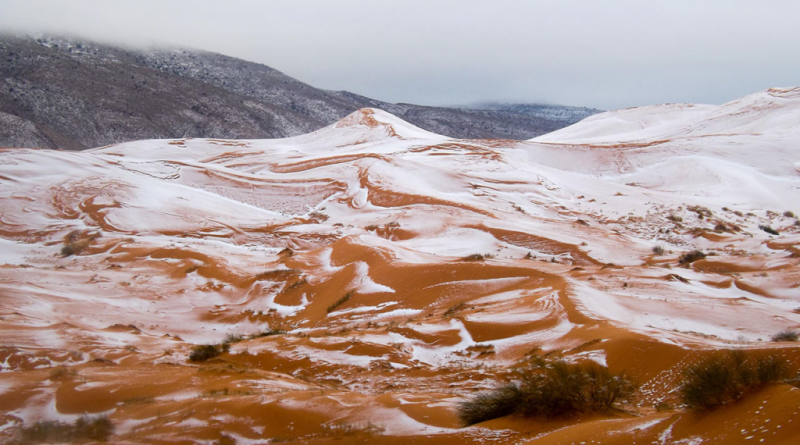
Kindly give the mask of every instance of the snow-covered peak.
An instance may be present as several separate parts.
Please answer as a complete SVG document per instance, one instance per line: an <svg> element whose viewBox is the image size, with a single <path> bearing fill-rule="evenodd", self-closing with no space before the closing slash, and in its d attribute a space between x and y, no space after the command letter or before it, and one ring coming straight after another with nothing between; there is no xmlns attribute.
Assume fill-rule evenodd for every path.
<svg viewBox="0 0 800 445"><path fill-rule="evenodd" d="M338 146L354 145L372 142L377 142L391 140L412 140L421 139L444 140L449 138L424 130L409 123L388 112L374 108L362 108L357 110L335 123L319 130L305 135L286 139L287 142L316 145L320 142L327 146L333 145Z"/></svg>
<svg viewBox="0 0 800 445"><path fill-rule="evenodd" d="M387 137L405 138L409 139L418 138L442 137L411 124L385 111L374 108L362 108L354 112L337 122L332 127L338 129L351 129L355 128L368 131L377 129L383 132Z"/></svg>

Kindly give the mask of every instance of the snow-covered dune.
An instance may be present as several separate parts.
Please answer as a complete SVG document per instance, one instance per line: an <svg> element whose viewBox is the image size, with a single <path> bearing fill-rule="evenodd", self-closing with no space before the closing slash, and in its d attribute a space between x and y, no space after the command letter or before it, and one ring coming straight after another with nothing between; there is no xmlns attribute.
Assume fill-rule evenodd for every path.
<svg viewBox="0 0 800 445"><path fill-rule="evenodd" d="M638 107L601 113L587 118L566 128L531 139L538 142L594 144L655 143L673 139L715 136L766 135L776 137L796 137L800 130L800 88L773 88L741 98L719 106L687 104L668 104Z"/></svg>
<svg viewBox="0 0 800 445"><path fill-rule="evenodd" d="M668 376L678 375L687 355L710 348L769 348L772 333L800 326L800 226L793 212L800 211L800 131L800 89L773 89L720 106L664 105L608 112L532 141L460 140L431 134L381 110L363 109L326 128L302 136L268 140L175 139L139 141L78 152L0 149L0 364L0 390L15 393L19 403L2 408L6 425L43 418L67 419L75 413L108 411L127 421L134 436L134 422L149 424L153 433L182 438L187 427L159 426L127 399L145 391L154 405L192 418L191 435L205 437L208 416L221 409L220 424L239 425L238 408L224 403L194 403L186 358L192 346L261 333L232 346L221 360L238 373L199 371L200 398L222 386L258 415L237 436L252 441L270 434L293 434L263 420L280 411L314 418L297 437L327 437L317 424L344 419L354 422L381 420L388 435L456 435L450 402L442 404L442 392L484 387L537 352L570 360L593 360L617 370L633 366L650 389L647 403L674 398L674 389L660 384ZM59 363L77 368L87 383L40 387L32 384ZM99 370L101 365L129 372L148 370L139 377L117 377ZM631 346L656 351L651 361L625 353ZM705 259L681 263L682 254L702 250ZM107 385L117 385L129 397L102 392ZM374 416L351 407L372 403Z"/></svg>

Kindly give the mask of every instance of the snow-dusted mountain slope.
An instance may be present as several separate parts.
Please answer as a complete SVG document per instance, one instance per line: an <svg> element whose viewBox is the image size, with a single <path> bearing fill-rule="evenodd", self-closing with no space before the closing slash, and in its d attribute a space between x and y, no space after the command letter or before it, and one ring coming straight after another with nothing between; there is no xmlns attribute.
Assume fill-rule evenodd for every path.
<svg viewBox="0 0 800 445"><path fill-rule="evenodd" d="M11 437L23 423L105 412L118 424L118 441L207 440L227 431L246 444L281 437L322 443L344 433L328 425L379 425L356 431L389 439L414 436L455 443L493 438L514 444L508 424L461 430L452 410L457 397L508 378L533 357L591 360L634 375L644 388L633 410L647 426L612 429L619 443L645 435L680 440L726 433L696 423L684 411L655 412L653 406L676 406L676 385L688 362L716 348L774 349L796 361L799 349L768 341L775 332L800 327L800 226L793 212L800 210L799 136L792 124L800 98L795 90L769 90L723 106L664 106L605 113L547 137L527 141L463 140L432 134L382 110L364 108L316 132L282 139L254 140L194 139L144 140L77 152L6 148L0 151L0 385L4 402L0 402L0 437ZM215 362L199 367L185 360L194 345L222 342L227 336L233 345ZM599 435L591 419L572 424L542 423L540 433L557 430L579 442ZM788 438L800 432L777 404L766 409ZM787 385L773 387L773 399L795 404L794 392ZM60 363L79 373L63 378L47 376ZM682 255L697 250L706 257L681 263ZM728 417L750 422L750 413L734 411ZM274 418L307 419L291 426Z"/></svg>
<svg viewBox="0 0 800 445"><path fill-rule="evenodd" d="M549 106L547 115L522 113L511 110L461 109L387 103L347 92L334 92L315 88L267 66L205 51L173 48L136 49L115 47L78 39L57 37L24 38L0 34L0 147L31 147L71 149L84 149L133 140L174 137L245 138L274 138L304 134L333 123L360 108L371 107L383 109L428 130L461 138L498 138L527 139L574 123L581 118L573 113L558 114L559 106Z"/></svg>

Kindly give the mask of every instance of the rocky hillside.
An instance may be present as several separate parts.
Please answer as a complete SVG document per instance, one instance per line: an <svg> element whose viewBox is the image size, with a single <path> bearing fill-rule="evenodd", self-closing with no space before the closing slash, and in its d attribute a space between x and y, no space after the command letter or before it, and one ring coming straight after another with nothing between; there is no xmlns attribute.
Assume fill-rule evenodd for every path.
<svg viewBox="0 0 800 445"><path fill-rule="evenodd" d="M0 146L82 149L132 140L185 137L233 138L242 139L287 137L310 132L335 122L357 109L369 107L382 109L435 133L460 138L528 139L569 125L585 117L568 111L537 115L516 108L460 109L386 103L351 93L321 90L301 82L267 66L205 51L165 48L143 50L108 46L74 39L47 37L35 39L0 35Z"/></svg>

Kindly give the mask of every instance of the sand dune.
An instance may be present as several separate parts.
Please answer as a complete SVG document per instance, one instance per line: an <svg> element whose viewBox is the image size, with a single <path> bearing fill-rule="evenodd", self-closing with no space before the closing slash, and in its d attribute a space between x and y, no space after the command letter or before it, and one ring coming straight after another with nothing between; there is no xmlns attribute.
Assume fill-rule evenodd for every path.
<svg viewBox="0 0 800 445"><path fill-rule="evenodd" d="M24 425L51 420L71 422L85 414L106 415L116 424L115 443L213 442L225 435L242 443L466 443L753 443L794 443L800 434L798 389L779 383L709 415L697 415L683 408L675 390L687 365L718 349L770 350L785 355L797 368L800 348L769 339L780 330L800 328L800 225L792 212L800 210L800 181L797 152L800 97L797 89L774 89L721 106L664 105L604 113L557 132L528 141L456 140L429 133L380 110L363 109L318 132L286 139L235 141L196 139L139 141L80 152L22 149L0 149L0 438L11 441ZM463 429L454 411L458 401L509 379L534 356L549 360L592 361L633 376L641 385L635 402L612 413L549 421L505 417ZM231 349L206 363L187 361L192 347L227 340ZM703 250L705 259L681 265L681 254Z"/></svg>

